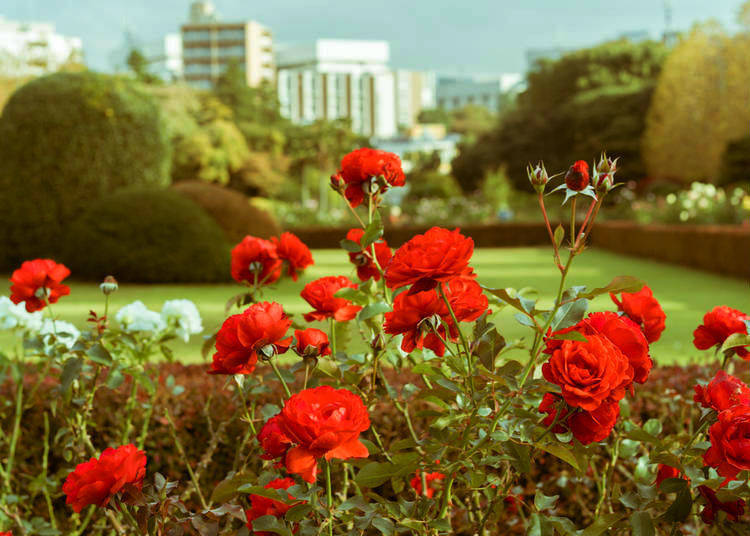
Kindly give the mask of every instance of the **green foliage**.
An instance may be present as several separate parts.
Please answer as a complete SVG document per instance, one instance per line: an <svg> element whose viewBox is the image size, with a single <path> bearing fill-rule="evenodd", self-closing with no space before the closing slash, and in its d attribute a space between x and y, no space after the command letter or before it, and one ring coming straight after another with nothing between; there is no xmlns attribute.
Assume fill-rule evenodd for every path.
<svg viewBox="0 0 750 536"><path fill-rule="evenodd" d="M155 75L149 72L149 63L147 59L140 50L134 48L130 52L127 58L126 62L131 71L132 71L138 80L147 84L152 84L159 83L160 79Z"/></svg>
<svg viewBox="0 0 750 536"><path fill-rule="evenodd" d="M449 125L451 120L450 113L446 110L442 108L435 108L433 109L424 109L420 111L417 118L419 123L436 123L443 124L447 126Z"/></svg>
<svg viewBox="0 0 750 536"><path fill-rule="evenodd" d="M332 121L318 120L308 125L288 125L285 131L286 141L284 152L291 159L290 172L296 176L300 176L305 168L311 166L321 170L330 172L336 169L344 155L359 147L367 146L367 139L354 133L348 119L337 119Z"/></svg>
<svg viewBox="0 0 750 536"><path fill-rule="evenodd" d="M728 143L722 160L721 179L720 184L745 183L750 185L750 135Z"/></svg>
<svg viewBox="0 0 750 536"><path fill-rule="evenodd" d="M279 235L281 231L279 224L271 214L252 204L250 200L241 193L218 185L197 181L184 181L174 185L172 189L201 206L214 220L221 227L228 242L234 244L242 240L245 236L250 235L265 238Z"/></svg>
<svg viewBox="0 0 750 536"><path fill-rule="evenodd" d="M209 282L227 280L229 271L229 248L222 230L200 206L176 192L165 190L126 190L96 201L74 222L66 236L64 261L78 277L100 280L109 273L119 280L135 282Z"/></svg>
<svg viewBox="0 0 750 536"><path fill-rule="evenodd" d="M636 43L617 41L570 53L555 61L540 61L528 75L526 90L518 96L515 106L503 115L499 127L483 134L474 144L464 144L453 164L455 175L465 192L478 188L485 171L506 163L510 180L518 189L528 189L525 167L529 162L536 162L543 153L549 170L562 171L584 155L600 152L605 147L610 157L622 157L623 165L618 173L625 180L639 180L645 175L640 146L653 90L666 54L664 46L655 42Z"/></svg>
<svg viewBox="0 0 750 536"><path fill-rule="evenodd" d="M7 263L14 264L23 259L57 254L66 225L91 202L122 187L138 185L162 186L168 182L170 151L166 129L157 103L134 82L126 79L88 72L75 73L58 73L33 80L16 91L6 105L0 120L0 188L5 201L0 216L0 226L8 236L0 239Z"/></svg>

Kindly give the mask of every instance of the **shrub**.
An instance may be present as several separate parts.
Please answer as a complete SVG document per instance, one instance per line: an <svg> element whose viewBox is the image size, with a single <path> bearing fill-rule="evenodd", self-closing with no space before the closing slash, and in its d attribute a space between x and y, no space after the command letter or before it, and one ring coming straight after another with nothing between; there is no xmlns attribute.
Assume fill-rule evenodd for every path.
<svg viewBox="0 0 750 536"><path fill-rule="evenodd" d="M6 201L0 214L0 225L8 233L3 245L7 262L16 263L25 258L56 255L66 225L90 202L125 186L166 184L168 180L169 148L166 131L156 102L130 80L88 72L75 73L58 73L33 80L16 91L5 106L0 122L0 186Z"/></svg>
<svg viewBox="0 0 750 536"><path fill-rule="evenodd" d="M238 242L247 235L267 238L280 235L281 227L273 216L265 210L253 205L249 199L240 193L224 187L199 181L186 181L175 184L172 189L199 205L210 215L223 231L228 242L232 244Z"/></svg>
<svg viewBox="0 0 750 536"><path fill-rule="evenodd" d="M721 176L721 184L745 183L750 185L750 135L734 141L728 144L722 159Z"/></svg>
<svg viewBox="0 0 750 536"><path fill-rule="evenodd" d="M428 170L410 174L408 179L409 189L407 201L416 201L423 198L437 198L446 199L460 195L460 191L455 180L452 176L443 174L435 170Z"/></svg>
<svg viewBox="0 0 750 536"><path fill-rule="evenodd" d="M96 201L70 228L64 255L66 262L77 277L100 279L110 273L120 280L142 282L210 282L226 280L229 275L229 247L220 227L194 202L175 192L164 190L126 190Z"/></svg>

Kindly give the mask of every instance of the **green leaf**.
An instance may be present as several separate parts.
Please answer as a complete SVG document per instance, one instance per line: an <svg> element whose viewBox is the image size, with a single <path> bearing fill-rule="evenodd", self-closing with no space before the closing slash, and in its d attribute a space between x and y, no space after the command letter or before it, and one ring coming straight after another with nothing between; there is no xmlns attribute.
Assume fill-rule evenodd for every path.
<svg viewBox="0 0 750 536"><path fill-rule="evenodd" d="M237 493L239 487L253 482L257 479L256 475L244 473L245 474L237 474L219 483L213 490L210 501L213 503L225 503Z"/></svg>
<svg viewBox="0 0 750 536"><path fill-rule="evenodd" d="M515 443L511 441L507 441L502 443L504 451L510 458L511 465L520 473L528 473L531 471L530 456L530 449L529 445Z"/></svg>
<svg viewBox="0 0 750 536"><path fill-rule="evenodd" d="M615 294L623 292L633 293L641 290L646 283L641 280L632 276L616 276L604 287L592 289L592 291L580 294L580 297L590 299L603 294L611 293Z"/></svg>
<svg viewBox="0 0 750 536"><path fill-rule="evenodd" d="M362 251L362 246L354 241L348 239L344 239L340 241L340 247L348 252L354 253L358 253Z"/></svg>
<svg viewBox="0 0 750 536"><path fill-rule="evenodd" d="M60 382L63 391L67 391L70 387L73 381L77 379L83 367L83 359L76 357L66 360L63 366Z"/></svg>
<svg viewBox="0 0 750 536"><path fill-rule="evenodd" d="M339 298L343 298L353 302L360 305L368 305L368 297L362 292L357 289L349 287L346 287L341 289L335 293L334 297Z"/></svg>
<svg viewBox="0 0 750 536"><path fill-rule="evenodd" d="M539 490L537 490L534 497L534 504L536 509L540 511L543 510L554 508L555 505L560 495L547 496Z"/></svg>
<svg viewBox="0 0 750 536"><path fill-rule="evenodd" d="M620 514L605 514L597 518L595 522L582 531L581 536L598 536L603 534L624 517Z"/></svg>
<svg viewBox="0 0 750 536"><path fill-rule="evenodd" d="M495 359L506 345L505 339L497 330L494 325L480 337L476 343L476 346L473 352L479 359L480 363L489 371L493 371Z"/></svg>
<svg viewBox="0 0 750 536"><path fill-rule="evenodd" d="M662 426L661 422L657 419L649 419L643 426L643 430L651 435L656 437L660 434L662 430Z"/></svg>
<svg viewBox="0 0 750 536"><path fill-rule="evenodd" d="M368 247L382 236L384 231L381 219L378 211L375 211L373 220L367 227L360 241L363 250Z"/></svg>
<svg viewBox="0 0 750 536"><path fill-rule="evenodd" d="M312 510L312 506L306 503L304 504L295 505L286 512L285 517L286 520L295 523L300 521L306 517Z"/></svg>
<svg viewBox="0 0 750 536"><path fill-rule="evenodd" d="M671 523L679 523L685 520L690 514L692 507L693 500L689 489L685 488L678 492L674 501L663 515L665 520Z"/></svg>
<svg viewBox="0 0 750 536"><path fill-rule="evenodd" d="M565 234L565 230L563 226L559 223L554 232L554 239L555 245L559 248L562 243L564 239Z"/></svg>
<svg viewBox="0 0 750 536"><path fill-rule="evenodd" d="M406 454L393 456L394 463L386 462L371 462L361 468L355 478L358 485L369 488L377 487L392 478L405 476L414 472L417 468L419 457L419 453L410 453Z"/></svg>
<svg viewBox="0 0 750 536"><path fill-rule="evenodd" d="M572 340L576 341L587 342L587 337L578 331L571 331L567 333L557 334L554 337L555 340Z"/></svg>
<svg viewBox="0 0 750 536"><path fill-rule="evenodd" d="M272 488L266 488L262 486L247 484L242 484L237 486L236 491L252 495L256 495L268 498L289 504L290 503L296 502L294 498L290 500L287 493L281 493L277 490Z"/></svg>
<svg viewBox="0 0 750 536"><path fill-rule="evenodd" d="M486 291L495 296L504 302L525 314L527 312L519 298L511 295L516 293L515 289L510 288L500 289L492 288L483 286L482 288Z"/></svg>
<svg viewBox="0 0 750 536"><path fill-rule="evenodd" d="M108 367L112 365L112 357L108 350L99 343L95 343L85 354L93 361L101 365Z"/></svg>
<svg viewBox="0 0 750 536"><path fill-rule="evenodd" d="M547 452L571 465L576 471L581 472L581 468L572 450L568 447L554 443L544 444L546 445L535 444L536 447L543 451Z"/></svg>
<svg viewBox="0 0 750 536"><path fill-rule="evenodd" d="M566 303L559 307L551 323L551 329L554 331L560 330L574 325L581 321L587 310L588 306L588 300L579 298L574 301Z"/></svg>
<svg viewBox="0 0 750 536"><path fill-rule="evenodd" d="M634 512L630 517L630 523L632 530L632 536L655 536L656 533L652 518L648 512Z"/></svg>
<svg viewBox="0 0 750 536"><path fill-rule="evenodd" d="M719 349L719 353L722 353L728 350L739 347L748 346L750 345L750 336L742 333L734 333L727 338Z"/></svg>
<svg viewBox="0 0 750 536"><path fill-rule="evenodd" d="M286 525L273 515L267 515L256 518L252 523L254 533L255 532L272 532L284 536L292 536L292 533Z"/></svg>
<svg viewBox="0 0 750 536"><path fill-rule="evenodd" d="M395 529L395 525L390 519L379 517L377 517L372 520L372 525L376 528L385 536L393 536Z"/></svg>
<svg viewBox="0 0 750 536"><path fill-rule="evenodd" d="M386 303L382 302L371 304L366 306L359 312L358 317L359 320L362 321L366 320L383 313L391 311L391 307Z"/></svg>

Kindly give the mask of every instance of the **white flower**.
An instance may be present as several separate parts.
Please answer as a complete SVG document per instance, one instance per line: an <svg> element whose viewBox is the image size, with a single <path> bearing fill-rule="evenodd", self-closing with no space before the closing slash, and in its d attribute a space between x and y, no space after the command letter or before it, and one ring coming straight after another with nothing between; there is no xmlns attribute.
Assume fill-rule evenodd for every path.
<svg viewBox="0 0 750 536"><path fill-rule="evenodd" d="M52 336L56 334L56 341L65 345L68 349L72 349L76 342L80 336L80 331L71 323L64 321L57 320L53 322L50 318L45 318L39 331L43 337L45 344L50 344Z"/></svg>
<svg viewBox="0 0 750 536"><path fill-rule="evenodd" d="M159 313L149 310L142 301L137 300L120 309L115 317L117 321L125 331L130 332L148 331L155 332L163 330L166 327Z"/></svg>
<svg viewBox="0 0 750 536"><path fill-rule="evenodd" d="M203 328L201 318L198 309L192 301L185 299L178 299L174 300L169 300L164 303L161 313L161 318L165 325L174 328L177 336L188 342L190 336L202 332Z"/></svg>
<svg viewBox="0 0 750 536"><path fill-rule="evenodd" d="M16 328L37 331L42 327L42 312L38 311L31 313L27 312L25 306L25 301L15 305L7 296L0 296L0 330L11 330Z"/></svg>

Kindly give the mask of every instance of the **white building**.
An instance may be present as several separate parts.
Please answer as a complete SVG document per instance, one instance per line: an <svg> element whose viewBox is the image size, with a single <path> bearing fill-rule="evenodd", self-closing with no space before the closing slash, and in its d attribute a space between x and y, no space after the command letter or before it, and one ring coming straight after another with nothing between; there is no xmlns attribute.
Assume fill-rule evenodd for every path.
<svg viewBox="0 0 750 536"><path fill-rule="evenodd" d="M285 47L276 52L278 94L282 114L296 123L309 123L319 119L328 120L344 118L349 119L354 131L365 136L391 137L397 134L395 82L394 73L388 68L389 46L386 41L371 41L320 39L311 44Z"/></svg>
<svg viewBox="0 0 750 536"><path fill-rule="evenodd" d="M438 107L448 110L460 109L468 105L482 106L494 111L499 111L502 95L519 87L523 80L522 74L517 73L506 73L498 76L486 78L449 78L441 77L437 84L437 103Z"/></svg>
<svg viewBox="0 0 750 536"><path fill-rule="evenodd" d="M182 40L180 33L169 33L160 41L146 44L140 47L149 64L149 71L154 74L167 81L181 80L184 75Z"/></svg>
<svg viewBox="0 0 750 536"><path fill-rule="evenodd" d="M426 72L403 70L394 70L396 124L400 131L410 128L417 124L419 113L425 109L433 109L437 107L437 87L436 76L434 72Z"/></svg>
<svg viewBox="0 0 750 536"><path fill-rule="evenodd" d="M72 62L82 62L83 58L82 43L81 38L64 36L56 33L54 24L39 22L21 22L8 20L0 16L0 74L7 76L35 76L56 71L66 64Z"/></svg>

